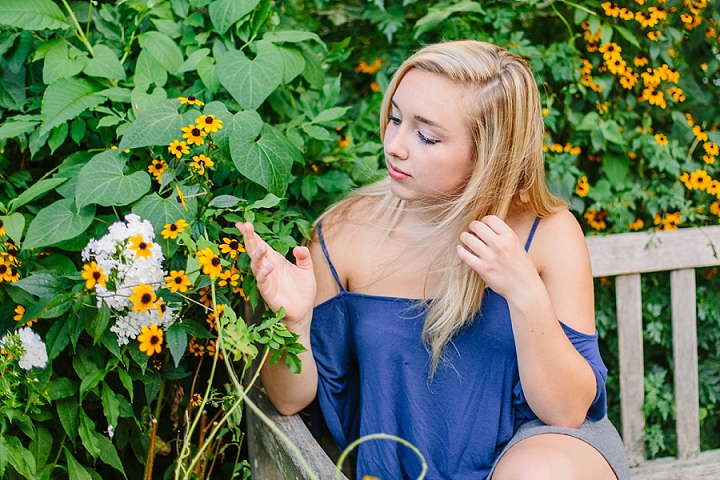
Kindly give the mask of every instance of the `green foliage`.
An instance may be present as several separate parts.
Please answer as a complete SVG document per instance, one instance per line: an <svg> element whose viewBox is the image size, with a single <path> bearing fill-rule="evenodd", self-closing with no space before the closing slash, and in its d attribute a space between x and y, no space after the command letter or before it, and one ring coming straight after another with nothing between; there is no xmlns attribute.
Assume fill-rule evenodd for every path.
<svg viewBox="0 0 720 480"><path fill-rule="evenodd" d="M625 2L621 4L523 1L467 2L297 0L273 3L268 0L176 0L108 2L49 0L0 1L0 222L0 261L12 267L0 281L0 332L11 331L34 318L32 328L45 339L50 365L21 387L4 391L0 404L0 474L7 478L95 478L108 475L142 478L149 459L155 458L154 474L210 476L210 464L193 463L199 423L182 423L183 411L195 420L205 407L228 413L223 433L205 430L207 441L225 438L218 453L237 458L242 372L259 350L297 370L299 347L275 316L254 322L234 313L249 311L260 301L244 255L231 247L237 221L250 220L273 247L284 253L310 234L310 221L352 187L378 179L382 150L377 129L381 96L395 67L423 43L468 37L496 43L527 59L538 80L545 114L548 182L554 192L567 200L588 234L716 224L720 214L717 175L718 2ZM187 292L159 285L158 296L180 316L164 330L162 352L148 358L135 339L122 346L113 330L117 314L97 306L94 290L87 290L81 249L130 212L150 221L165 258L164 269L187 275ZM648 452L660 456L674 453L672 375L666 282L645 278L646 398ZM698 276L702 448L720 447L720 357L718 276L709 271ZM602 278L596 285L597 321L609 373L609 416L619 426L617 340L613 288ZM212 115L223 124L178 158L167 148L203 115ZM219 478L245 478L248 468L241 461L214 469ZM220 273L212 278L201 263L206 248L220 261ZM175 237L162 232L183 220L187 225ZM211 159L213 166L190 165L199 154Z"/></svg>

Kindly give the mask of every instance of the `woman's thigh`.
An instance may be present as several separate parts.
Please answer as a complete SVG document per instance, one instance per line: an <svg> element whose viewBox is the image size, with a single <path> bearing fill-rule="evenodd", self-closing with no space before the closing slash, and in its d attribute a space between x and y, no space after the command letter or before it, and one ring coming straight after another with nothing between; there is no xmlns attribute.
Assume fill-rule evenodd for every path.
<svg viewBox="0 0 720 480"><path fill-rule="evenodd" d="M605 458L592 446L580 439L561 434L540 434L523 439L509 449L498 462L491 480L616 480L616 476Z"/></svg>

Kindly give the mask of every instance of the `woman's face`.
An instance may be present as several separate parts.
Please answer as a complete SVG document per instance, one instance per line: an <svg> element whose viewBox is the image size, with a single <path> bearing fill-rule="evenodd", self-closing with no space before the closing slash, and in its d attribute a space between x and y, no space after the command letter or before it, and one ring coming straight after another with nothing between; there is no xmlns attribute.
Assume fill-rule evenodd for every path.
<svg viewBox="0 0 720 480"><path fill-rule="evenodd" d="M399 198L407 201L428 200L435 198L444 198L461 190L469 178L474 167L472 134L464 123L461 106L467 92L465 87L459 86L440 75L412 68L404 76L393 95L389 119L384 135L384 153L391 181L391 191Z"/></svg>

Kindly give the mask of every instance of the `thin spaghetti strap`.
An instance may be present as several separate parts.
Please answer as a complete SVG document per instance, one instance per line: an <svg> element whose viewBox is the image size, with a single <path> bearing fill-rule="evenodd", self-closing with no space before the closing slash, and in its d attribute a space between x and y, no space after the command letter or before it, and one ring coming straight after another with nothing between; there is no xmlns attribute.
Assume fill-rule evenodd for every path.
<svg viewBox="0 0 720 480"><path fill-rule="evenodd" d="M338 285L341 292L345 291L345 290L339 278L339 276L331 260L328 252L326 246L323 235L322 228L322 221L318 223L318 228L317 230L321 248L325 256L330 268L333 275Z"/></svg>
<svg viewBox="0 0 720 480"><path fill-rule="evenodd" d="M538 225L540 221L540 217L538 215L535 220L532 227L528 238L525 246L525 250L528 252L532 241Z"/></svg>

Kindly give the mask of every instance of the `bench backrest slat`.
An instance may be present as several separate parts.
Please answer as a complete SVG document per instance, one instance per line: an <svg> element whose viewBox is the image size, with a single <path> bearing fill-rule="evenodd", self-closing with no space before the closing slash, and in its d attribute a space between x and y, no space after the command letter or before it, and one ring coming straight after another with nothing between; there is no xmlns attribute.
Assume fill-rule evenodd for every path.
<svg viewBox="0 0 720 480"><path fill-rule="evenodd" d="M696 327L696 293L695 272L693 268L671 271L671 293L673 341L674 375L676 411L677 449L678 458L685 459L695 456L700 452L699 436L699 403L698 380L697 336Z"/></svg>
<svg viewBox="0 0 720 480"><path fill-rule="evenodd" d="M645 461L646 457L644 438L645 420L643 408L644 396L643 330L640 274L620 275L616 280L616 292L620 373L620 389L622 432L628 460L631 466L641 465Z"/></svg>

